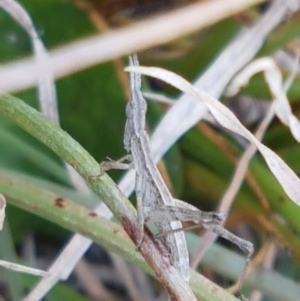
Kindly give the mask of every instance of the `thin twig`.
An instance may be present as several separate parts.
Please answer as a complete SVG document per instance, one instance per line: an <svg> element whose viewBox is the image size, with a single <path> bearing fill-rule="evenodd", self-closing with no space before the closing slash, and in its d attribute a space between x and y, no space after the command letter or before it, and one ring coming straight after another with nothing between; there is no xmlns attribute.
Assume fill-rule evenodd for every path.
<svg viewBox="0 0 300 301"><path fill-rule="evenodd" d="M136 284L132 272L131 274L131 269L129 265L125 262L123 258L111 253L111 257L112 261L117 273L121 278L124 285L127 289L130 296L130 299L134 301L141 301L139 300L149 301L153 299L145 295Z"/></svg>
<svg viewBox="0 0 300 301"><path fill-rule="evenodd" d="M277 253L277 249L275 244L273 243L271 243L262 261L262 266L267 269L271 269L274 265L276 259ZM249 299L251 301L259 301L262 299L263 295L261 291L259 291L255 290L251 295Z"/></svg>
<svg viewBox="0 0 300 301"><path fill-rule="evenodd" d="M226 191L220 203L219 210L224 212L228 212L242 184L250 161L256 152L258 150L254 144L250 144L250 145L245 152L242 157L237 167L230 185ZM214 233L206 232L192 259L192 266L195 267L198 265L204 254L216 239L218 237ZM255 134L255 137L259 140L261 140L268 126L273 118L274 114L274 102L268 113L263 120Z"/></svg>
<svg viewBox="0 0 300 301"><path fill-rule="evenodd" d="M111 301L121 301L121 299L119 299L110 292L100 281L97 276L97 275L93 269L93 268L92 264L90 264L84 259L82 259L78 264L75 269L74 271L77 278L81 285L83 286L84 290L86 290L87 294L96 300Z"/></svg>

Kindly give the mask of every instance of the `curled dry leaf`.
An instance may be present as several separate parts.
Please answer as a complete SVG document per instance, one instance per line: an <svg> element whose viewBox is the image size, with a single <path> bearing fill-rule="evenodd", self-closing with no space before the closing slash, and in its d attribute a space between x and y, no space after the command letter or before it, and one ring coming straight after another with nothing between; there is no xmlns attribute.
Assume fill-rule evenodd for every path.
<svg viewBox="0 0 300 301"><path fill-rule="evenodd" d="M149 76L157 78L170 84L183 92L188 93L192 95L201 101L204 102L210 112L218 122L221 125L225 128L234 132L242 136L249 141L256 145L257 148L264 158L269 168L277 179L288 196L298 205L300 205L300 180L296 175L287 165L283 160L270 149L257 140L253 134L245 128L237 118L229 109L216 99L212 97L208 94L202 91L200 91L180 76L170 71L155 67L141 67L133 66L125 68L126 71L140 73Z"/></svg>
<svg viewBox="0 0 300 301"><path fill-rule="evenodd" d="M232 96L238 93L241 88L247 84L251 77L255 75L256 73L263 72L271 93L274 98L275 104L275 113L282 123L290 128L292 134L297 141L300 142L300 125L299 121L293 114L288 100L285 91L283 84L280 70L273 59L269 57L265 57L256 60L252 62L237 75L233 80L227 90L227 95ZM298 64L295 65L298 67Z"/></svg>

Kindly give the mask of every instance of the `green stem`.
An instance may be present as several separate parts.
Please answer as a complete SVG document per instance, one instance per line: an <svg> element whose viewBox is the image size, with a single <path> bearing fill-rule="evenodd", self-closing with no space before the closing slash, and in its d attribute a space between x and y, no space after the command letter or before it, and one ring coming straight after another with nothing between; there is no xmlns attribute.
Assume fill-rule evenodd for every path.
<svg viewBox="0 0 300 301"><path fill-rule="evenodd" d="M139 229L135 209L128 200L121 192L113 181L105 174L99 178L99 165L81 145L59 127L52 124L42 115L34 109L27 105L22 101L12 96L6 95L0 96L0 112L16 123L51 149L62 159L74 167L109 208L122 224L125 230L132 240L136 241L139 234ZM158 242L153 239L152 234L145 230L144 240L140 247L140 251L144 258L155 273L157 277L167 290L173 300L195 300L193 293L170 262L170 261L165 251ZM70 207L71 202L60 199L53 199L52 195L51 203L47 204L57 214L62 211L64 215L54 222L67 226L63 220L66 219L68 223L74 223L65 210L66 206ZM202 298L208 294L212 297L209 300L235 300L235 298L226 293L221 289L211 283L203 292ZM50 210L45 211L38 207L34 207L38 214L47 218L50 216L55 219ZM80 223L87 219L91 222L93 219L86 215L87 212L81 214L77 212ZM95 233L95 227L91 226L85 229L84 235L95 235L100 232ZM30 203L25 203L25 200L21 203L29 210L28 206L34 206ZM39 196L39 202L41 202L41 196ZM207 285L207 279L204 284ZM219 299L218 296L224 296Z"/></svg>
<svg viewBox="0 0 300 301"><path fill-rule="evenodd" d="M132 242L124 230L121 226L111 221L96 215L90 210L56 194L40 187L32 184L15 176L11 175L6 172L0 171L0 191L5 194L11 204L51 221L67 229L81 234L88 237L108 250L117 254L145 270L148 273L153 275L153 271L149 267ZM193 271L191 274L191 286L197 297L201 300L222 301L220 300L236 301L237 299L207 279Z"/></svg>
<svg viewBox="0 0 300 301"><path fill-rule="evenodd" d="M94 199L94 196L89 196L76 192L76 197L73 191L69 189L65 191L58 185L50 189L56 193L50 192L49 188L43 188L49 183L44 183L39 180L35 182L31 177L26 177L0 169L0 190L9 198L9 202L34 214L37 214L71 231L80 233L87 236L97 243L103 246L109 251L116 253L125 259L140 267L148 273L154 274L142 257L136 250L134 245L130 240L121 226L106 219L99 217L95 217L91 211L85 207L76 204L73 198L78 199ZM271 270L257 269L246 282L252 289L259 289L265 294L275 300L280 301L284 300L293 301L298 300L299 290L297 283ZM244 264L245 257L218 245L213 245L203 258L203 264L209 266L213 271L234 281L238 279ZM217 288L221 298L214 296L211 292L215 286L208 280L194 271L191 271L191 279L190 284L197 297L201 300L224 300L227 295L224 291ZM199 244L199 237L192 233L188 233L187 238L192 250ZM65 197L63 201L67 206L61 209L56 206L54 201L62 197L62 195L72 195L72 202ZM289 297L286 296L285 291L289 291ZM229 298L230 301L236 300L234 297Z"/></svg>

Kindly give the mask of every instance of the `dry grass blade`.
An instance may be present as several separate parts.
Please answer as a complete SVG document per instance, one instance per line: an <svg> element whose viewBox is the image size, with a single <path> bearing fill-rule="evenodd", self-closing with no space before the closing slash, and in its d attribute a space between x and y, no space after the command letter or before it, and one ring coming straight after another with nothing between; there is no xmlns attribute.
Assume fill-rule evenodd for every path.
<svg viewBox="0 0 300 301"><path fill-rule="evenodd" d="M269 168L277 179L288 196L298 205L300 205L300 181L296 174L288 167L284 161L271 150L257 140L253 134L247 130L230 110L217 100L208 94L197 89L184 79L175 73L160 68L150 67L134 67L130 66L125 69L127 71L136 72L160 79L172 85L183 92L188 93L205 104L210 112L218 122L221 125L225 128L234 132L244 137L256 146L264 158Z"/></svg>
<svg viewBox="0 0 300 301"><path fill-rule="evenodd" d="M214 97L218 98L221 94L233 76L250 61L262 45L267 37L274 28L280 24L290 10L290 1L280 0L275 0L262 18L250 28L241 30L230 44L226 47L214 61L210 67L195 81L194 85L200 89L205 91ZM162 157L165 152L189 129L206 116L207 112L207 108L203 103L198 101L189 94L183 94L169 110L159 124L152 136L151 140L153 153L156 161ZM129 180L126 176L126 181Z"/></svg>
<svg viewBox="0 0 300 301"><path fill-rule="evenodd" d="M158 45L162 44L199 30L235 14L252 5L264 2L264 0L228 0L225 2L222 0L212 0L214 1L199 2L167 14L146 20L126 28L113 31L109 33L75 42L69 45L53 51L50 53L51 61L51 66L56 78L59 78L87 68L96 64ZM20 90L35 86L38 76L33 60L27 59L0 67L0 89L9 92ZM174 30L175 23L177 30Z"/></svg>
<svg viewBox="0 0 300 301"><path fill-rule="evenodd" d="M41 276L45 277L50 275L48 272L37 269L32 268L24 266L19 264L13 263L6 261L0 260L0 266L5 267L5 268L19 272L25 273L33 275Z"/></svg>
<svg viewBox="0 0 300 301"><path fill-rule="evenodd" d="M290 107L284 92L284 88L280 89L282 86L280 71L276 66L272 59L266 58L256 60L256 61L250 64L239 74L234 78L228 89L228 94L235 94L256 72L264 72L269 86L275 97L275 101L271 107L269 112L264 119L261 124L255 135L258 140L261 140L266 128L273 118L275 111L278 112L278 108L286 107L286 109L279 113L284 116L286 121L293 119ZM237 168L233 179L230 186L227 190L221 201L219 209L222 211L229 211L232 202L243 180L249 162L256 150L255 144L251 144L244 154ZM194 260L192 262L192 266L197 266L197 265L203 256L205 252L215 239L217 235L206 232L195 254ZM289 80L290 83L294 77L295 72L294 71ZM280 106L276 105L276 101L281 104ZM285 85L288 89L289 84Z"/></svg>
<svg viewBox="0 0 300 301"><path fill-rule="evenodd" d="M262 261L262 266L267 269L271 269L274 265L277 255L277 248L275 244L271 242L271 243ZM258 301L262 300L263 296L263 294L259 291L254 291L251 295L249 299L251 301Z"/></svg>
<svg viewBox="0 0 300 301"><path fill-rule="evenodd" d="M142 92L143 96L146 98L152 99L154 101L164 104L169 105L173 105L175 102L175 100L164 95L158 94L159 93L147 92Z"/></svg>
<svg viewBox="0 0 300 301"><path fill-rule="evenodd" d="M34 50L35 56L35 72L37 72L39 100L41 110L46 117L57 125L59 122L57 108L56 91L54 82L54 78L51 65L49 60L49 56L41 40L29 15L25 9L17 2L13 0L2 0L0 3L0 7L2 7L15 21L21 25L28 34L31 40L32 46Z"/></svg>
<svg viewBox="0 0 300 301"><path fill-rule="evenodd" d="M5 219L5 215L6 201L5 197L1 194L0 195L0 232L3 228L4 221Z"/></svg>
<svg viewBox="0 0 300 301"><path fill-rule="evenodd" d="M276 108L276 113L279 113L281 118L287 126L291 123L291 127L295 124L290 121L296 119L292 115L291 109L284 92L280 71L273 60L269 58L263 58L253 62L250 64L234 78L228 89L228 94L231 95L236 94L249 80L253 75L259 72L264 72L266 79L275 99L268 114L265 117L255 135L255 136L260 141L268 125L273 118ZM245 176L246 170L250 160L256 151L255 145L251 144L244 154L237 168L233 179L230 186L223 197L220 204L219 210L228 212L233 200L239 189ZM197 266L206 251L216 238L216 234L212 233L206 232L192 262L192 266ZM292 81L294 76L290 76Z"/></svg>
<svg viewBox="0 0 300 301"><path fill-rule="evenodd" d="M235 172L233 178L220 203L219 210L221 211L228 212L242 184L246 174L249 163L252 158L257 150L255 144L250 144L240 160ZM206 232L203 237L203 238L194 255L192 262L192 266L196 267L202 258L204 254L211 245L216 239L217 235L211 232ZM255 134L255 137L260 141L273 118L274 114L274 103L270 109L268 113L263 120Z"/></svg>

